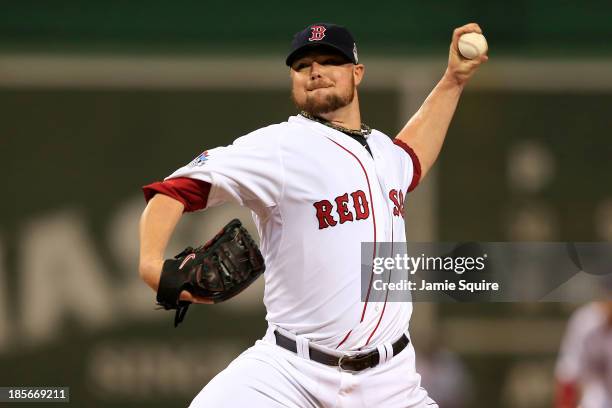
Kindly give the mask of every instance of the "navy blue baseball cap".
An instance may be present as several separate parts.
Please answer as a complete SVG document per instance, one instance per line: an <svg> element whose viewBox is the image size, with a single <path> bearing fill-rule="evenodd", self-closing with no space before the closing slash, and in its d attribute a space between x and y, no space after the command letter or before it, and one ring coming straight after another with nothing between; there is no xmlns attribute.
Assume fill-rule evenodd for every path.
<svg viewBox="0 0 612 408"><path fill-rule="evenodd" d="M357 47L353 37L346 27L329 23L316 23L308 26L300 32L296 33L291 44L291 50L286 59L286 65L290 66L303 52L312 47L322 46L334 49L347 58L354 64L358 64L358 58Z"/></svg>

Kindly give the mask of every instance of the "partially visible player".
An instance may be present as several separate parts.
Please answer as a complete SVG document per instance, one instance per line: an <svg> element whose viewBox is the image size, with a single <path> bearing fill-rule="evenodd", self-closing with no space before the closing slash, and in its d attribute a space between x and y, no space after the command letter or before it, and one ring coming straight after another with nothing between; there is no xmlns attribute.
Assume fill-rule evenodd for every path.
<svg viewBox="0 0 612 408"><path fill-rule="evenodd" d="M590 303L576 310L570 318L562 344L555 373L557 384L556 408L612 408L612 301Z"/></svg>

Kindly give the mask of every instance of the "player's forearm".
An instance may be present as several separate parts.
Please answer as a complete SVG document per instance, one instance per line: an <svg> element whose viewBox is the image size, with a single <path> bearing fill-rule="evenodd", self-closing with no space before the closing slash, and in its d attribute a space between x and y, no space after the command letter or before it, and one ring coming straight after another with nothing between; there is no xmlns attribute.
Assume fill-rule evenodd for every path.
<svg viewBox="0 0 612 408"><path fill-rule="evenodd" d="M164 260L164 252L171 236L183 212L184 208L182 203L174 199L162 194L156 194L149 202L142 215L140 222L140 255L139 272L142 279L155 290L157 290L162 267Z"/></svg>
<svg viewBox="0 0 612 408"><path fill-rule="evenodd" d="M407 123L396 137L410 146L416 153L421 164L421 178L425 175L433 165L439 154L447 133L448 128L457 106L464 85L457 83L447 72L426 99L420 108Z"/></svg>

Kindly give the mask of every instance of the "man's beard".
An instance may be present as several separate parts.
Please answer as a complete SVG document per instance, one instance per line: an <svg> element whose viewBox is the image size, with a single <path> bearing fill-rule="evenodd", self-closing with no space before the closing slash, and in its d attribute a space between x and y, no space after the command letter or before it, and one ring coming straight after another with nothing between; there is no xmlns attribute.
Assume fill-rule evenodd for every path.
<svg viewBox="0 0 612 408"><path fill-rule="evenodd" d="M301 104L295 97L294 91L292 93L292 98L295 105L298 109L306 112L312 115L317 116L331 112L346 106L353 101L355 94L354 84L347 93L343 95L340 95L336 93L332 93L328 94L321 100L309 94L306 95L306 100Z"/></svg>

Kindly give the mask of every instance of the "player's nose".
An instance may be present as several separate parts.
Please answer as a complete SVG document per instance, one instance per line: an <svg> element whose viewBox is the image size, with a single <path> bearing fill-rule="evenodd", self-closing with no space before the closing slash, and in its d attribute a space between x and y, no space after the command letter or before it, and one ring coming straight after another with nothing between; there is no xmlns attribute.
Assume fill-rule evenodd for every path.
<svg viewBox="0 0 612 408"><path fill-rule="evenodd" d="M313 80L321 77L321 73L320 72L322 65L318 63L315 61L313 61L310 68L311 68L310 75L311 79Z"/></svg>

